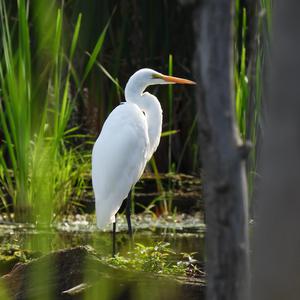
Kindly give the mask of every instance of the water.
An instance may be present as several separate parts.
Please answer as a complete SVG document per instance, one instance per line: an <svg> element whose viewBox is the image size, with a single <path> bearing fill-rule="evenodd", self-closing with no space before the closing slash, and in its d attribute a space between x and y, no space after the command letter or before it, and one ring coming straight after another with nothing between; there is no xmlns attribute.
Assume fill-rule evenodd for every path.
<svg viewBox="0 0 300 300"><path fill-rule="evenodd" d="M10 223L0 224L0 249L2 256L0 260L0 275L8 273L18 260L22 261L40 256L45 253L52 251L74 247L81 245L90 246L101 256L111 256L112 249L111 226L102 231L97 230L93 215L79 215L65 217L54 222L52 227L47 227ZM203 261L204 239L204 228L201 216L177 215L158 219L146 214L134 216L132 220L134 232L134 242L149 246L161 241L170 243L170 248L176 253L169 256L170 261L176 262L183 257L179 253L194 253L193 258L199 261L200 269ZM201 279L197 279L194 272L188 279L181 278L183 285L177 283L179 281L168 281L162 276L159 281L154 277L150 279L139 273L136 281L122 279L122 285L114 275L96 277L100 274L94 271L90 274L96 274L93 283L93 289L87 290L86 299L99 299L100 294L106 299L131 299L135 300L148 299L158 299L177 300L185 298L190 299L204 299L204 291ZM126 222L124 216L118 216L117 252L125 256L130 247ZM43 269L41 273L34 273L31 285L35 288L30 292L37 293L36 285L48 296L49 286L53 286L53 282L49 280L48 276ZM188 280L199 280L196 287L194 281L192 285L187 285ZM69 278L74 273L68 273ZM58 289L55 293L61 295ZM9 262L4 258L9 257ZM200 278L204 276L201 272Z"/></svg>
<svg viewBox="0 0 300 300"><path fill-rule="evenodd" d="M16 251L26 251L36 253L46 253L51 251L73 247L80 245L88 245L92 247L102 256L110 256L112 249L111 226L109 226L103 231L97 230L92 216L88 215L77 215L75 216L69 216L55 222L52 227L41 227L37 228L31 225L12 224L8 223L0 225L0 240L1 244L0 249L2 253L12 253ZM157 242L161 241L170 243L171 249L177 253L195 253L194 258L203 262L204 238L205 227L200 216L178 215L170 217L154 219L151 215L143 215L133 216L134 242L143 244L149 246ZM119 216L117 222L117 251L124 256L129 249L129 239L127 233L127 226L124 216Z"/></svg>

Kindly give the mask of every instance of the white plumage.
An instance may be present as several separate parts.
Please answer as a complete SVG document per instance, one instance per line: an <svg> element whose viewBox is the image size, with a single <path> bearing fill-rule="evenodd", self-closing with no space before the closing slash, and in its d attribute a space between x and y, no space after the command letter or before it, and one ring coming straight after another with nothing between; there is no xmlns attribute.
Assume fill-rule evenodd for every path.
<svg viewBox="0 0 300 300"><path fill-rule="evenodd" d="M95 144L93 149L92 160L93 169L92 170L92 176L94 191L96 198L96 205L97 225L100 229L107 224L115 221L115 215L119 209L123 201L127 196L132 186L138 181L144 170L147 160L147 155L149 147L149 140L147 132L147 125L145 116L135 103L124 103L116 108L109 116L105 122L100 135Z"/></svg>
<svg viewBox="0 0 300 300"><path fill-rule="evenodd" d="M115 222L115 215L132 187L139 179L143 172L147 162L151 157L159 144L162 126L162 111L160 103L156 97L144 91L148 85L178 83L195 84L189 80L163 75L151 69L141 69L132 75L127 84L125 90L125 96L126 102L121 104L113 110L106 120L99 136L94 146L92 156L92 180L95 197L96 208L97 226L102 229L105 225Z"/></svg>

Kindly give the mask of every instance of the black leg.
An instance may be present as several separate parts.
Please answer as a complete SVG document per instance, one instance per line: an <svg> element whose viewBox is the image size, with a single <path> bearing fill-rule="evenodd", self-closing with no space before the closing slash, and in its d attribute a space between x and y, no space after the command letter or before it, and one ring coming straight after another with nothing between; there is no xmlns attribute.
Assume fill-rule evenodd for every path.
<svg viewBox="0 0 300 300"><path fill-rule="evenodd" d="M130 237L131 241L132 239L132 230L130 214L131 214L131 190L129 194L128 194L126 206L126 216L128 227L128 233Z"/></svg>
<svg viewBox="0 0 300 300"><path fill-rule="evenodd" d="M116 251L116 219L115 222L113 224L112 239L112 257L115 257Z"/></svg>

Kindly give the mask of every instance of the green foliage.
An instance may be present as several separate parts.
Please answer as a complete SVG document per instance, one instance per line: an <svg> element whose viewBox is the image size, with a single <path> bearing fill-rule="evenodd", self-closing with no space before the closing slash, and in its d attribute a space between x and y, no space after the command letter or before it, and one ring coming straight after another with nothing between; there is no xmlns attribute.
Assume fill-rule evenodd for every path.
<svg viewBox="0 0 300 300"><path fill-rule="evenodd" d="M126 269L140 271L171 275L178 275L182 276L186 275L187 271L191 269L192 254L181 253L181 258L183 259L176 262L170 260L170 256L177 255L169 246L171 245L168 243L159 242L153 246L147 246L137 243L132 251L127 253L126 257L118 254L114 257L105 258L105 261L115 266ZM197 269L197 267L193 265L193 268Z"/></svg>
<svg viewBox="0 0 300 300"><path fill-rule="evenodd" d="M235 72L236 99L235 108L236 106L236 113L237 121L242 139L245 140L246 136L247 122L250 122L247 118L247 114L249 97L249 83L247 75L247 71L246 60L247 59L246 52L246 32L247 24L246 15L246 11L243 7L242 16L242 23L237 25L241 27L241 46L240 53L236 54Z"/></svg>
<svg viewBox="0 0 300 300"><path fill-rule="evenodd" d="M235 97L235 106L236 118L239 129L241 139L245 141L247 140L251 142L252 146L247 162L247 171L249 196L251 200L255 180L257 173L257 146L258 138L261 128L262 116L261 112L262 102L262 91L263 73L265 61L265 56L268 55L269 47L269 40L272 26L271 22L272 0L261 0L257 5L261 10L256 12L257 32L254 32L254 28L251 28L250 33L255 33L254 37L247 37L248 33L249 20L247 18L248 15L246 9L243 5L245 5L242 1L236 0L235 35L234 61ZM251 53L246 52L250 49Z"/></svg>
<svg viewBox="0 0 300 300"><path fill-rule="evenodd" d="M44 6L48 3L37 1L32 7L32 17L29 8L29 1L21 0L17 2L18 22L8 17L8 9L4 1L0 1L0 18L2 45L0 49L0 98L0 124L4 134L0 148L0 181L2 188L0 192L0 198L5 208L9 209L7 199L11 199L17 221L36 221L47 224L51 219L54 211L61 207L72 198L78 200L84 191L86 180L83 174L88 174L90 169L90 156L80 147L68 147L69 141L75 138L83 143L81 136L76 133L78 128L68 127L75 100L81 91L82 84L90 72L94 63L102 48L109 23L108 22L98 40L86 67L83 71L84 77L80 80L77 75L73 63L79 37L82 17L79 13L68 48L65 44L67 37L64 33L63 7L59 8L54 5ZM77 89L72 93L71 82L76 84ZM37 45L33 47L33 40L36 34L38 38L34 40ZM32 30L28 25L33 21ZM40 28L44 28L45 32L40 32Z"/></svg>

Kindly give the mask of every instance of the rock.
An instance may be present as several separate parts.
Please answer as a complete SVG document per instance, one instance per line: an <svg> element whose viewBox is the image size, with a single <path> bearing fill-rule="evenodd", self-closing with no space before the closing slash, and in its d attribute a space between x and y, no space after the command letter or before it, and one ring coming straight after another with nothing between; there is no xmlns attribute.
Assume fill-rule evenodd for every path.
<svg viewBox="0 0 300 300"><path fill-rule="evenodd" d="M194 279L178 278L140 272L124 270L106 264L100 260L91 248L82 246L69 249L57 251L33 260L27 263L19 263L7 274L1 277L0 284L4 285L12 298L17 300L48 299L101 299L101 294L106 299L139 299L139 293L144 294L146 299L184 299L199 299L203 298L203 282ZM147 298L147 292L150 296Z"/></svg>

